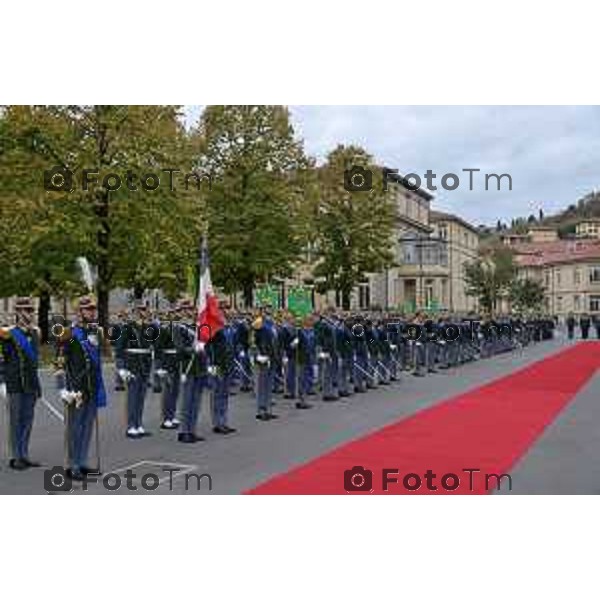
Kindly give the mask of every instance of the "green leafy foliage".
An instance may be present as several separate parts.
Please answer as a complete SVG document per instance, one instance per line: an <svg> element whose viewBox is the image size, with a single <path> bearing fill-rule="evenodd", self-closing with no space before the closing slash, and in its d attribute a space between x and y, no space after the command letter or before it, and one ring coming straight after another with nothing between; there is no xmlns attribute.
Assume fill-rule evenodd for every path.
<svg viewBox="0 0 600 600"><path fill-rule="evenodd" d="M351 290L371 272L379 272L393 264L393 253L396 210L392 193L383 191L381 179L381 169L377 168L371 156L361 148L353 146L339 146L328 155L326 164L318 171L318 197L315 208L316 241L315 245L318 262L315 269L315 276L323 280L321 288L339 291L342 297L342 303L345 309L349 308ZM344 186L344 172L358 166L371 170L373 176L372 187L369 191L347 191Z"/></svg>

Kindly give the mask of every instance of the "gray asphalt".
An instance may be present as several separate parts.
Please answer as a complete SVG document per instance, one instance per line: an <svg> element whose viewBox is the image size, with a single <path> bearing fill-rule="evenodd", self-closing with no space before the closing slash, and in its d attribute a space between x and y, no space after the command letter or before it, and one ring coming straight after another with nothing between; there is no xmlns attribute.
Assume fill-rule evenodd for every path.
<svg viewBox="0 0 600 600"><path fill-rule="evenodd" d="M305 462L335 447L460 393L506 375L563 349L567 343L561 339L530 346L521 353L506 354L420 379L406 373L399 383L331 403L325 403L312 396L313 410L297 411L291 401L278 397L275 409L280 418L266 423L255 420L255 403L249 394L237 394L231 398L230 424L239 431L229 436L218 436L211 431L208 414L208 402L204 400L199 432L207 441L191 445L177 443L175 433L160 430L160 398L149 390L144 425L154 436L138 440L128 440L124 435L124 394L113 392L100 420L103 475L114 473L121 478L121 489L109 492L100 484L90 484L86 492L77 483L71 493L198 493L231 494L240 493L269 478ZM513 493L597 493L600 489L600 463L594 464L594 455L600 455L600 434L594 427L600 408L594 400L600 390L600 376L585 388L516 467L513 476ZM55 412L38 403L30 454L49 468L63 463L63 425ZM44 469L33 469L23 472L12 472L3 460L0 470L0 494L44 494ZM56 409L60 407L50 374L42 373L46 400ZM155 475L161 482L154 492L143 490L140 481L145 473ZM124 475L129 467L136 476L137 492L128 490ZM0 431L6 432L5 414L0 417ZM112 383L112 367L106 370L107 381ZM156 478L152 477L145 482L151 486ZM109 483L117 484L114 476Z"/></svg>

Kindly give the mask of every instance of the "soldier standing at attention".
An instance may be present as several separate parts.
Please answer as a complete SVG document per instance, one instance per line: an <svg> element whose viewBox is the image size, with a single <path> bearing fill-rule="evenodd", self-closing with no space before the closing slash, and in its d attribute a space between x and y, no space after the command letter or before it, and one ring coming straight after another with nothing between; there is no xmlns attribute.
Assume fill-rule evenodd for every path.
<svg viewBox="0 0 600 600"><path fill-rule="evenodd" d="M593 324L596 330L597 339L600 339L600 316L596 315L594 315L593 320Z"/></svg>
<svg viewBox="0 0 600 600"><path fill-rule="evenodd" d="M336 332L337 338L337 346L339 354L339 360L338 387L340 397L347 397L351 395L351 391L350 386L354 384L353 368L354 366L354 349L351 331L348 324L348 315L342 314L337 324Z"/></svg>
<svg viewBox="0 0 600 600"><path fill-rule="evenodd" d="M319 357L322 386L323 401L334 401L339 398L337 389L338 375L338 359L337 336L336 324L334 320L334 313L331 309L326 316L322 316L315 326L315 331L317 339L317 344L320 349Z"/></svg>
<svg viewBox="0 0 600 600"><path fill-rule="evenodd" d="M213 401L212 405L213 431L218 434L229 434L237 431L228 425L228 416L230 387L235 369L235 330L231 323L231 308L225 304L223 311L225 322L223 328L219 329L207 345L208 354L211 362L210 370L213 377Z"/></svg>
<svg viewBox="0 0 600 600"><path fill-rule="evenodd" d="M17 298L15 305L16 326L9 328L0 328L0 351L2 355L3 371L0 375L0 400L6 398L8 406L9 447L11 456L9 463L10 468L20 471L32 467L38 467L40 464L29 459L29 443L34 418L35 404L41 393L38 371L39 334L33 325L35 309L32 299L28 297Z"/></svg>
<svg viewBox="0 0 600 600"><path fill-rule="evenodd" d="M178 343L182 336L181 330L185 326L181 323L182 311L189 307L185 302L181 302L169 313L170 323L163 323L160 329L160 333L155 346L155 356L156 376L161 380L162 396L162 418L161 429L174 430L179 427L180 421L176 418L177 404L180 390L182 358Z"/></svg>
<svg viewBox="0 0 600 600"><path fill-rule="evenodd" d="M252 368L250 354L250 338L251 328L246 315L241 315L235 324L236 354L238 358L241 381L240 391L244 392L248 392L252 390Z"/></svg>
<svg viewBox="0 0 600 600"><path fill-rule="evenodd" d="M183 359L182 366L181 383L183 387L183 402L181 412L181 425L177 440L182 443L193 443L204 441L203 437L197 435L196 431L201 409L204 392L210 388L208 366L208 359L205 344L199 340L195 325L187 325L181 330L182 338L180 348ZM188 316L193 317L193 307L188 310Z"/></svg>
<svg viewBox="0 0 600 600"><path fill-rule="evenodd" d="M574 337L574 331L576 322L575 318L572 313L569 313L566 320L567 329L568 335L568 339L572 340Z"/></svg>
<svg viewBox="0 0 600 600"><path fill-rule="evenodd" d="M110 334L111 344L116 355L116 349L119 337L121 335L124 325L126 322L126 316L124 312L117 313L116 318L110 327ZM118 369L115 370L114 390L118 392L125 391L125 386L119 375Z"/></svg>
<svg viewBox="0 0 600 600"><path fill-rule="evenodd" d="M288 399L295 399L297 394L297 360L298 334L294 316L290 313L288 313L281 328L281 342L284 354L283 359L285 367L284 369L285 385L285 393L284 397Z"/></svg>
<svg viewBox="0 0 600 600"><path fill-rule="evenodd" d="M261 315L253 322L254 338L257 353L255 357L257 381L256 386L257 412L256 418L263 421L267 421L278 417L272 411L272 406L273 380L275 371L271 364L276 358L278 351L278 341L273 333L273 329L269 324L266 318Z"/></svg>
<svg viewBox="0 0 600 600"><path fill-rule="evenodd" d="M312 405L306 401L306 397L311 393L313 383L314 371L314 367L316 364L316 345L315 334L312 327L313 323L311 315L305 317L301 327L298 331L298 338L297 359L299 398L295 406L299 409L305 409L312 408Z"/></svg>
<svg viewBox="0 0 600 600"><path fill-rule="evenodd" d="M99 469L87 466L88 453L98 409L106 406L107 397L101 368L101 342L96 325L97 321L96 302L92 297L84 296L79 300L79 317L77 325L63 331L58 338L58 354L57 361L59 368L56 374L60 397L67 406L67 475L75 480L82 481L87 474L100 475Z"/></svg>
<svg viewBox="0 0 600 600"><path fill-rule="evenodd" d="M583 314L580 319L580 323L581 335L582 339L587 340L589 335L589 331L591 323L589 316L587 314Z"/></svg>
<svg viewBox="0 0 600 600"><path fill-rule="evenodd" d="M148 435L143 426L143 412L152 365L152 337L146 330L147 308L143 301L137 301L134 310L134 320L126 323L117 343L116 354L116 364L121 380L125 382L127 390L127 424L126 437L133 439L138 439Z"/></svg>

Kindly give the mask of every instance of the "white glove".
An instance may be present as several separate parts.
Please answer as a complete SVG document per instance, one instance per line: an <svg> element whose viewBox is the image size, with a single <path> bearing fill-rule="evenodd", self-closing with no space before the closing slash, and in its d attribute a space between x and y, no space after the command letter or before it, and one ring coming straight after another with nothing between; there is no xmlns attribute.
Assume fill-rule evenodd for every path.
<svg viewBox="0 0 600 600"><path fill-rule="evenodd" d="M297 347L299 343L299 339L297 337L293 339L290 345L291 345L292 348L296 348Z"/></svg>
<svg viewBox="0 0 600 600"><path fill-rule="evenodd" d="M244 358L246 355L245 351L240 351L239 356L240 358Z"/></svg>
<svg viewBox="0 0 600 600"><path fill-rule="evenodd" d="M63 388L60 392L60 399L66 404L70 404L75 403L79 405L82 399L82 395L81 392L77 392L69 391Z"/></svg>
<svg viewBox="0 0 600 600"><path fill-rule="evenodd" d="M121 379L126 382L135 377L129 370L125 369L118 369L118 374Z"/></svg>
<svg viewBox="0 0 600 600"><path fill-rule="evenodd" d="M200 341L195 341L193 347L194 351L197 353L204 351L205 345L205 343Z"/></svg>
<svg viewBox="0 0 600 600"><path fill-rule="evenodd" d="M397 349L397 345L390 344L390 348L393 352L394 351Z"/></svg>
<svg viewBox="0 0 600 600"><path fill-rule="evenodd" d="M184 386L187 380L187 375L183 373L182 373L180 377L181 384Z"/></svg>
<svg viewBox="0 0 600 600"><path fill-rule="evenodd" d="M0 399L6 399L7 397L7 387L5 383L1 383L3 384L0 384Z"/></svg>
<svg viewBox="0 0 600 600"><path fill-rule="evenodd" d="M261 355L257 355L256 358L256 362L260 364L265 364L269 362L269 360L267 356Z"/></svg>
<svg viewBox="0 0 600 600"><path fill-rule="evenodd" d="M167 376L168 372L164 369L157 369L156 371L156 375L161 379Z"/></svg>
<svg viewBox="0 0 600 600"><path fill-rule="evenodd" d="M285 365L287 365L289 361L289 358L286 356L285 355L282 359L282 363Z"/></svg>
<svg viewBox="0 0 600 600"><path fill-rule="evenodd" d="M208 366L207 369L208 374L212 376L216 375L217 371L216 367L211 365L212 366Z"/></svg>
<svg viewBox="0 0 600 600"><path fill-rule="evenodd" d="M322 352L320 353L319 353L318 357L320 360L324 360L329 358L330 356L328 353Z"/></svg>

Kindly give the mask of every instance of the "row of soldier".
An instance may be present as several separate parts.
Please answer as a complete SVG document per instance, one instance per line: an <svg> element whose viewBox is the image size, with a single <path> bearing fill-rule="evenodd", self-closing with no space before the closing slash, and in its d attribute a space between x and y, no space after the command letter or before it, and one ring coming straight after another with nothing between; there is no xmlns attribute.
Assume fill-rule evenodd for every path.
<svg viewBox="0 0 600 600"><path fill-rule="evenodd" d="M573 313L569 313L566 318L565 322L567 329L567 334L569 339L574 339L576 326L580 331L580 335L581 339L588 339L590 336L590 329L594 327L596 334L596 338L600 340L600 317L597 315L591 316L585 313L577 317Z"/></svg>
<svg viewBox="0 0 600 600"><path fill-rule="evenodd" d="M267 307L251 313L234 313L228 305L223 307L224 323L206 344L198 340L194 305L183 299L166 314L152 316L143 302L137 303L129 316L114 320L104 337L112 343L115 362L115 389L125 392L126 420L125 435L134 440L150 435L144 426L145 403L150 387L161 394L161 429L176 430L178 442L193 443L204 440L198 433L203 397L210 396L213 431L224 436L236 431L229 425L229 397L237 390L254 393L257 419L263 421L275 419L273 395L282 393L300 409L312 408L308 398L319 394L325 402L398 381L405 371L421 376L551 337L554 323L551 319L524 320L513 318L478 321L474 315L461 319L445 314L434 320L419 312L409 319L394 315L341 313L331 310L297 319L290 314ZM52 327L56 346L56 377L58 393L65 407L67 472L75 480L100 469L88 466L88 457L95 426L98 440L97 412L107 401L102 362L102 330L96 326L97 312L93 297L80 298L77 319L69 326ZM36 399L41 397L38 369L39 339L33 326L35 311L31 298L20 298L16 304L16 326L0 330L2 365L0 389L8 399L9 408L11 467L19 471L38 465L29 458L29 442Z"/></svg>

